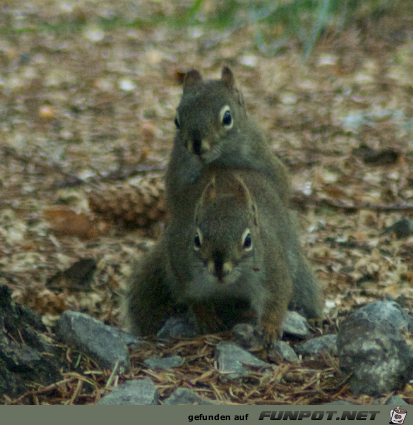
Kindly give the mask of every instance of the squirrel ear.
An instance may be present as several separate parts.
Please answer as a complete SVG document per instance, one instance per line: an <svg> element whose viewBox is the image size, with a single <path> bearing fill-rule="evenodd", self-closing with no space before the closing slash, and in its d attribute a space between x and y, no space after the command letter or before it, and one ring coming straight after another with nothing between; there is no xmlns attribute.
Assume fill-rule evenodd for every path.
<svg viewBox="0 0 413 425"><path fill-rule="evenodd" d="M241 91L236 88L235 83L235 79L233 74L229 67L224 66L222 70L221 78L222 82L226 85L228 89L235 92L235 95L237 99L238 104L243 108L245 109L245 106L243 97Z"/></svg>
<svg viewBox="0 0 413 425"><path fill-rule="evenodd" d="M203 196L203 200L212 201L216 196L215 177L215 175L208 184L204 191Z"/></svg>
<svg viewBox="0 0 413 425"><path fill-rule="evenodd" d="M257 206L247 186L243 180L239 175L234 173L234 175L238 185L237 190L237 200L239 204L243 204L248 208L250 216L255 226L258 226L258 211Z"/></svg>
<svg viewBox="0 0 413 425"><path fill-rule="evenodd" d="M196 224L198 221L200 212L205 203L212 200L216 197L215 176L216 175L214 175L203 191L201 197L198 201L196 205L195 210L194 223Z"/></svg>
<svg viewBox="0 0 413 425"><path fill-rule="evenodd" d="M229 67L224 66L222 70L221 77L222 82L231 90L235 87L235 80L232 72Z"/></svg>
<svg viewBox="0 0 413 425"><path fill-rule="evenodd" d="M184 81L184 89L197 83L198 82L202 81L202 77L200 73L197 70L193 69L186 74Z"/></svg>
<svg viewBox="0 0 413 425"><path fill-rule="evenodd" d="M211 180L210 180L206 186L203 191L200 199L199 204L203 204L206 202L213 200L216 196L216 189L215 176L214 174Z"/></svg>
<svg viewBox="0 0 413 425"><path fill-rule="evenodd" d="M256 227L257 226L258 228L258 211L257 206L255 202L256 201L251 201L251 205L250 206L254 223Z"/></svg>
<svg viewBox="0 0 413 425"><path fill-rule="evenodd" d="M236 188L238 200L241 202L247 202L247 200L252 197L251 196L249 190L241 176L236 172L234 172L231 176Z"/></svg>

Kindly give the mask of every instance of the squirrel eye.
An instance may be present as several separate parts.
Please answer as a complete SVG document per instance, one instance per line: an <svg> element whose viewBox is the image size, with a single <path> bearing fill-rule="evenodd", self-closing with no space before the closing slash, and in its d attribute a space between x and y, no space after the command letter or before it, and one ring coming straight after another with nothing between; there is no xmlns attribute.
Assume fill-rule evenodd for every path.
<svg viewBox="0 0 413 425"><path fill-rule="evenodd" d="M233 119L232 119L230 107L227 105L225 105L225 106L221 108L220 114L220 118L223 126L228 130L232 128L233 126Z"/></svg>
<svg viewBox="0 0 413 425"><path fill-rule="evenodd" d="M199 229L197 229L197 232L194 239L194 250L198 251L200 249L202 242L202 237Z"/></svg>
<svg viewBox="0 0 413 425"><path fill-rule="evenodd" d="M226 126L230 125L232 121L232 117L231 116L230 111L226 111L223 118L223 122L224 126Z"/></svg>
<svg viewBox="0 0 413 425"><path fill-rule="evenodd" d="M175 118L174 122L177 129L181 128L180 127L179 120L178 122L178 117L175 117Z"/></svg>
<svg viewBox="0 0 413 425"><path fill-rule="evenodd" d="M251 234L249 228L247 228L244 232L242 239L243 241L243 246L246 251L251 251L252 249L252 241Z"/></svg>

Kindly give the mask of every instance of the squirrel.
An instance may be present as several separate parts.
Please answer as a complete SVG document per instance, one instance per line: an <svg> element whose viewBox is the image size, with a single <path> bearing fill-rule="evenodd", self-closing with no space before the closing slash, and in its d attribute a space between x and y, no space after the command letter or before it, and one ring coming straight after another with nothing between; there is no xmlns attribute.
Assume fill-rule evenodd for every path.
<svg viewBox="0 0 413 425"><path fill-rule="evenodd" d="M129 327L132 333L143 336L155 333L160 329L166 319L184 307L191 307L197 319L198 330L204 333L220 332L237 323L248 321L263 325L267 343L277 337L287 308L300 308L308 318L321 317L321 304L318 284L300 246L297 230L297 217L282 202L272 182L263 175L252 170L231 171L211 169L201 177L199 183L204 185L204 189L196 205L193 219L189 225L183 228L183 220L175 219L169 224L163 237L154 250L137 265L130 278L126 307Z"/></svg>
<svg viewBox="0 0 413 425"><path fill-rule="evenodd" d="M241 91L236 87L233 72L227 67L223 67L220 80L203 80L201 74L196 70L192 70L187 73L184 81L183 94L175 117L176 133L166 175L166 199L167 207L172 216L186 214L190 221L193 216L193 209L204 188L196 184L205 170L212 167L226 169L250 169L267 176L278 188L280 198L288 206L290 198L290 180L285 166L273 152L263 133L252 117L248 114Z"/></svg>
<svg viewBox="0 0 413 425"><path fill-rule="evenodd" d="M170 291L176 302L191 305L203 331L218 332L222 327L218 316L215 311L215 305L225 298L236 298L248 301L257 318L258 324L264 326L266 343L270 342L279 335L284 314L289 306L301 308L308 317L319 317L322 313L318 286L300 247L294 217L286 207L272 181L254 170L240 170L236 171L220 169L205 173L200 181L205 183L203 192L196 205L192 226L183 229L181 220L173 220L166 233L169 262L174 277Z"/></svg>

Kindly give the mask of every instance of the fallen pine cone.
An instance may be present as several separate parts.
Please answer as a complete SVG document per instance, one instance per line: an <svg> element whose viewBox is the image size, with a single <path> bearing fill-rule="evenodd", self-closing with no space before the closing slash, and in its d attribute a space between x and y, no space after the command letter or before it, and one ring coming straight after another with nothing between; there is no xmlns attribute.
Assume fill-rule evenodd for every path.
<svg viewBox="0 0 413 425"><path fill-rule="evenodd" d="M165 189L163 179L160 174L153 174L149 175L135 177L121 184L102 185L100 190L91 192L88 197L90 209L95 213L100 215L104 220L127 226L142 228L149 227L156 222L162 221L166 218L165 197Z"/></svg>

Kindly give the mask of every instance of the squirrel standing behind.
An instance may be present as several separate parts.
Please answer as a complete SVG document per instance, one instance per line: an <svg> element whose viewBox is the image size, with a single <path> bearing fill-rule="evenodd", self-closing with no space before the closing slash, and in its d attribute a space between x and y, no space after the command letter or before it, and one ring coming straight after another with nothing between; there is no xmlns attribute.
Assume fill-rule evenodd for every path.
<svg viewBox="0 0 413 425"><path fill-rule="evenodd" d="M191 221L193 217L193 209L203 190L202 185L196 184L203 172L211 166L226 169L250 169L263 174L277 186L280 198L288 205L290 198L290 182L286 168L273 152L263 133L254 120L247 112L242 94L236 87L234 77L229 67L223 67L220 80L203 80L199 72L195 70L188 71L184 81L183 94L177 110L175 121L177 129L173 147L166 175L166 194L167 206L172 216L185 214Z"/></svg>

